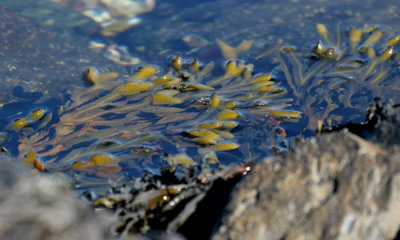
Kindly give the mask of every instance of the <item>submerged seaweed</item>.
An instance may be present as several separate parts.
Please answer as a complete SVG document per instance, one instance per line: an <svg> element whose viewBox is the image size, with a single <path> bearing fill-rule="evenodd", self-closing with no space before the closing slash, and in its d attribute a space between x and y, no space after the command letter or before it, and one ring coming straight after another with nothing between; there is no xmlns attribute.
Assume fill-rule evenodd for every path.
<svg viewBox="0 0 400 240"><path fill-rule="evenodd" d="M317 41L315 46L300 51L293 47L281 43L255 59L272 56L276 67L266 72L254 73L254 66L237 59L227 59L223 65L223 71L214 67L214 63L202 64L196 59L187 60L180 55L172 57L168 67L149 65L140 66L131 76L122 76L114 72L101 72L89 66L84 71L85 79L91 86L73 91L68 102L59 108L57 113L42 106L13 120L9 126L18 132L19 146L19 156L40 170L52 172L65 172L74 177L78 188L106 184L109 177L119 181L143 175L143 170L158 173L161 166L167 164L179 165L186 169L193 169L199 166L239 164L260 159L275 151L279 151L279 139L286 136L285 128L280 127L281 119L295 122L304 116L308 119L308 129L320 131L323 126L339 125L362 116L370 101L375 97L380 97L384 100L400 90L396 65L400 57L398 52L400 36L394 36L375 26L343 30L338 28L335 42L324 25L317 23L317 30L322 40ZM225 57L234 57L250 48L254 41L244 41L235 48L219 40L217 41ZM304 134L303 128L291 132L291 136Z"/></svg>
<svg viewBox="0 0 400 240"><path fill-rule="evenodd" d="M295 97L295 102L302 110L309 121L308 129L320 131L323 125L328 126L344 124L350 120L361 121L370 101L375 97L379 97L385 100L395 97L400 89L400 83L396 65L400 57L398 52L400 36L387 33L382 28L375 26L364 26L363 28L337 29L335 41L323 24L317 24L317 30L322 39L318 41L311 49L300 50L280 43L276 47L257 57L259 59L267 55L273 55L278 63L277 71L283 74L291 91Z"/></svg>
<svg viewBox="0 0 400 240"><path fill-rule="evenodd" d="M192 171L199 166L239 164L260 159L275 151L279 151L279 140L286 135L285 129L280 127L281 120L296 121L304 116L308 119L308 129L321 131L322 127L342 124L364 114L369 102L375 97L388 98L400 90L396 65L400 57L398 50L400 37L391 35L376 26L338 30L334 42L324 25L318 24L316 29L322 38L314 47L300 51L293 47L281 43L257 57L272 56L277 66L269 71L255 74L253 65L237 59L229 59L224 62L222 71L214 67L214 63L202 64L196 59L188 60L179 55L172 57L168 67L149 65L140 66L131 76L121 76L114 72L101 72L89 66L84 71L85 80L92 86L73 91L68 102L61 106L57 113L49 111L44 105L12 121L10 125L19 135L19 156L34 165L37 169L52 172L65 172L75 177L76 187L105 186L109 177L117 181L142 176L144 170L157 173L163 164L179 165ZM219 40L218 44L226 57L234 57L251 47L253 41L245 41L234 48ZM290 135L303 134L304 130L298 129Z"/></svg>
<svg viewBox="0 0 400 240"><path fill-rule="evenodd" d="M400 80L396 68L400 56L398 52L400 36L391 36L379 27L352 28L345 30L337 29L335 42L324 25L318 24L317 30L322 38L313 47L301 51L281 43L255 59L271 56L276 65L266 72L254 74L254 66L234 58L251 47L253 41L245 41L236 48L218 40L218 44L227 60L223 63L223 71L214 67L214 63L202 64L196 59L188 60L179 55L172 57L168 67L145 65L139 67L131 76L122 76L113 72L101 72L92 67L84 68L84 79L92 86L73 91L69 100L55 113L43 106L12 120L9 126L18 133L19 147L19 157L40 171L63 172L73 177L74 187L88 191L84 195L90 199L95 207L114 209L119 220L114 229L116 233L147 232L151 227L176 231L185 225L199 202L204 201L213 188L220 190L228 186L232 187L235 181L250 170L250 165L240 165L246 162L258 160L268 155L268 151L279 151L279 141L286 136L285 129L279 126L282 121L295 122L304 117L309 120L307 129L322 131L324 124L329 126L342 124L357 115L363 116L370 102L375 96L385 100L398 96ZM302 135L305 129L296 129L296 134ZM111 178L119 186L114 186L107 181ZM217 179L225 181L219 189ZM108 188L112 190L106 195L104 191ZM216 194L215 198L220 199L221 195Z"/></svg>
<svg viewBox="0 0 400 240"><path fill-rule="evenodd" d="M296 111L283 109L291 106L291 99L283 97L287 92L274 78L271 73L253 74L253 66L236 59L226 61L221 75L215 77L214 63L202 64L196 59L188 61L180 55L172 57L169 70L161 74L161 68L153 65L142 65L132 76L120 76L112 71L103 73L92 67L85 68L84 77L92 86L74 91L66 104L60 107L57 114L51 113L44 108L36 109L26 117L15 120L9 125L19 133L19 156L40 170L52 172L65 172L75 177L76 187L94 187L104 185L109 177L118 181L143 175L144 170L157 173L163 164L181 165L185 169L193 169L197 166L238 164L262 158L266 156L266 150L278 142L277 137L282 135L273 130L280 123L274 118L295 119L301 118L301 114ZM264 138L256 144L251 139L251 135L258 133Z"/></svg>

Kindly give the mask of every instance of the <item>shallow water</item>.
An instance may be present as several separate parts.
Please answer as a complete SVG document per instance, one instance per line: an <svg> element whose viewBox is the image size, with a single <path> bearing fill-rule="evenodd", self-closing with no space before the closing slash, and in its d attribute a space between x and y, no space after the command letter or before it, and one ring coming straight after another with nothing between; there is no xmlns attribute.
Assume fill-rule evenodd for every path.
<svg viewBox="0 0 400 240"><path fill-rule="evenodd" d="M52 91L46 94L50 100L40 102L40 93L30 95L16 87L5 91L13 91L14 103L2 102L1 117L3 144L12 156L18 156L21 160L32 149L49 172L62 172L73 178L77 188L84 189L107 185L107 178L122 182L132 177L141 177L146 170L157 174L162 165L169 163L176 164L184 170L199 164L219 165L242 164L249 161L258 161L263 158L285 150L293 144L294 138L315 135L318 121L322 121L326 126L342 124L348 121L363 121L365 112L373 98L380 97L387 101L399 96L398 43L393 43L393 53L389 59L383 59L388 40L400 33L398 4L394 1L248 1L217 0L198 3L181 0L157 2L154 11L140 15L141 21L139 25L110 37L101 35L99 27L90 28L95 24L71 8L63 8L57 4L46 1L19 2L5 0L2 4L36 20L49 31L53 31L67 39L87 44L94 40L126 46L132 56L140 58L142 64L155 65L160 71L152 76L132 79L154 84L155 78L167 74L172 69L172 77L182 77L180 70L173 66L171 59L182 53L184 63L183 71L196 78L193 82L213 88L191 91L175 90L177 102L159 105L154 102L154 96L164 90L164 86L155 84L137 95L117 95L116 91L138 71L138 66L125 66L119 77L103 85L78 82L69 86L69 92L56 93ZM200 131L199 125L211 121L234 121L238 123L237 127L224 129L216 139L215 143L198 144L188 131ZM227 58L216 44L217 39L235 47L245 40L255 41L248 50L229 55L241 60L232 62L241 70L238 74L226 77ZM12 131L9 124L20 118L27 118L32 111L42 107L46 109L46 116L52 115L51 119L30 120L29 126ZM251 82L257 74L273 73L274 89L266 92L254 90L259 84ZM215 67L202 77L189 69L194 58L199 58L202 68L206 70L209 63L214 61ZM320 56L312 50L319 40L324 41L325 49L332 47L336 48L335 58L327 58L324 53ZM369 36L382 31L382 37L372 44L376 57L370 52L354 51L368 41ZM209 101L214 94L222 98L222 102L214 106L199 106L196 102L200 97ZM219 114L225 110L239 112L239 118L218 119ZM317 31L316 24L324 24L329 32L327 40ZM362 31L362 37L356 42L349 37L352 30L358 28ZM223 105L232 100L236 100L240 106L231 108ZM295 46L297 50L293 53L281 51L286 46ZM216 144L231 144L222 146L233 149L224 151L216 150ZM283 117L295 114L297 110L302 115L302 119ZM252 69L253 76L247 78L242 69ZM358 64L354 68L343 70L349 64ZM184 82L192 82L185 76ZM242 63L251 65L239 67ZM98 111L106 111L97 116ZM269 54L262 56L269 49ZM65 110L60 113L60 106Z"/></svg>

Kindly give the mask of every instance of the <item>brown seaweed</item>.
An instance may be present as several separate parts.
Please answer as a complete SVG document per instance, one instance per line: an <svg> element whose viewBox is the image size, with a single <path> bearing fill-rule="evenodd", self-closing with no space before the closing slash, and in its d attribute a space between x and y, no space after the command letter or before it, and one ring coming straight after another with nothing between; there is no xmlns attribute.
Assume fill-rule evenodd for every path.
<svg viewBox="0 0 400 240"><path fill-rule="evenodd" d="M283 97L287 92L274 78L271 73L254 74L252 65L239 60L227 60L224 65L222 74L214 77L214 63L202 64L196 59L188 62L179 55L171 59L170 69L163 73L159 67L152 65L142 65L132 76L122 76L113 72L99 72L96 68L89 67L84 70L86 80L92 86L73 91L70 100L60 108L55 120L49 121L48 116L52 114L41 107L29 115L36 121L44 121L37 128L29 131L26 127L26 121L14 120L15 128L21 131L18 148L22 157L31 151L46 164L46 170L52 172L70 172L79 179L88 174L107 178L112 177L120 181L131 168L137 173L141 169L154 169L158 161L164 161L189 168L201 164L212 164L219 163L219 156L227 156L236 162L243 162L254 159L257 154L252 152L253 157L248 159L229 154L232 150L241 152L245 156L249 156L249 142L239 140L236 136L246 135L251 128L244 127L238 130L238 126L250 119L256 127L260 121L264 125L269 116L291 119L301 118L301 114L295 111L283 109L291 106L291 99ZM189 148L196 148L198 155L185 152ZM83 186L82 180L77 180L77 185ZM102 160L100 165L96 159Z"/></svg>
<svg viewBox="0 0 400 240"><path fill-rule="evenodd" d="M375 97L384 97L387 86L394 90L399 90L395 74L391 74L395 68L395 61L398 55L399 37L391 35L380 28L375 26L343 30L338 28L336 32L336 42L323 24L317 24L316 28L321 38L312 50L294 51L288 51L282 42L274 48L257 57L259 59L268 55L273 55L279 63L278 70L282 72L295 98L296 105L300 107L309 120L308 128L315 131L318 125L342 124L349 119L336 111L357 111L361 117L367 106L368 102Z"/></svg>

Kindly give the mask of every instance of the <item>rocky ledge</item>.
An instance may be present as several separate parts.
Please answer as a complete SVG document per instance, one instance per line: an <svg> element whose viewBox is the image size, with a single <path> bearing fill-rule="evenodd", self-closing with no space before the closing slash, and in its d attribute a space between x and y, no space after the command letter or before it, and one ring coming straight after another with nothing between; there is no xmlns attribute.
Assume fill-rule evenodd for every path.
<svg viewBox="0 0 400 240"><path fill-rule="evenodd" d="M76 195L65 180L55 176L51 177L47 176L34 175L25 167L14 163L0 157L0 239L16 240L21 239L39 240L66 239L84 239L93 240L104 239L109 236L108 222L108 218L104 216L99 216L92 210L88 206L86 202L81 199L76 198Z"/></svg>
<svg viewBox="0 0 400 240"><path fill-rule="evenodd" d="M375 115L370 123L380 126L372 130L361 130L365 128L371 128L371 124L349 124L349 129L345 128L341 131L310 139L296 147L294 151L286 155L269 158L262 161L234 188L224 214L211 238L216 240L227 239L395 239L398 233L400 222L400 111L392 108L389 116ZM349 131L357 132L357 135Z"/></svg>

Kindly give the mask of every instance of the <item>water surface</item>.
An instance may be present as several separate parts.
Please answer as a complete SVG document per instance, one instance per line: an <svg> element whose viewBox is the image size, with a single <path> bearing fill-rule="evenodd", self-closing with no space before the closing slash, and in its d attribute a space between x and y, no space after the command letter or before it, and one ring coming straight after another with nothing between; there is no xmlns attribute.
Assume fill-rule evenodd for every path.
<svg viewBox="0 0 400 240"><path fill-rule="evenodd" d="M3 143L10 153L23 161L32 150L49 172L62 172L73 178L78 188L104 186L108 178L122 182L132 177L141 177L147 170L157 174L163 165L176 164L184 171L204 164L212 166L238 164L259 160L290 148L295 139L315 135L320 121L326 126L343 124L349 121L362 122L370 102L376 97L399 100L398 43L386 44L400 33L398 4L394 1L244 1L224 0L195 2L183 1L158 1L153 11L140 15L141 23L114 36L103 36L99 26L76 10L48 1L6 1L1 3L38 22L46 31L53 32L63 41L72 41L89 48L89 42L98 41L108 45L126 46L130 55L140 58L140 67L147 64L156 67L158 72L145 77L131 77L138 72L138 65L98 67L98 77L105 73L115 71L119 73L118 77L110 77L109 83L92 83L85 81L88 77L84 70L92 64L81 63L81 75L65 77L70 80L60 92L52 90L60 83L49 67L46 88L27 88L18 81L8 81L2 105L1 116ZM156 78L167 75L181 78L186 83L196 83L209 88L190 91L179 89L167 89L164 85L156 84L134 94L121 94L121 88L130 80L154 84ZM234 127L218 127L212 130L218 137L193 136L190 132L202 130L201 124L212 122L226 123L230 121L238 125ZM216 41L235 47L245 40L253 40L251 47L228 57ZM259 86L256 77L271 72L273 84L264 84L272 89L263 91L255 90ZM154 99L158 93L169 93L175 103L157 104ZM27 126L16 131L11 129L9 124L25 117L31 122ZM45 117L34 121L29 117L33 110L45 108ZM324 53L318 54L313 50L320 39L323 43ZM191 69L195 57L200 61L200 74ZM184 64L181 70L173 64L180 53ZM241 70L227 77L229 63ZM237 112L238 116L220 117L223 111ZM362 34L357 42L350 37L359 30ZM330 47L336 54L332 59L325 54ZM317 26L323 26L328 30L326 39ZM375 34L382 34L374 43L368 39ZM97 50L95 58L105 58L104 52ZM229 101L237 101L238 107L226 107ZM391 56L384 57L389 45L393 47ZM367 43L372 50L358 50ZM222 98L218 104L211 99L216 96ZM225 144L223 150L216 149L217 144ZM61 53L55 60L64 61ZM24 71L29 72L29 65L24 65ZM31 81L44 81L42 77ZM0 81L6 82L7 74ZM251 72L251 76L246 76L246 71Z"/></svg>

